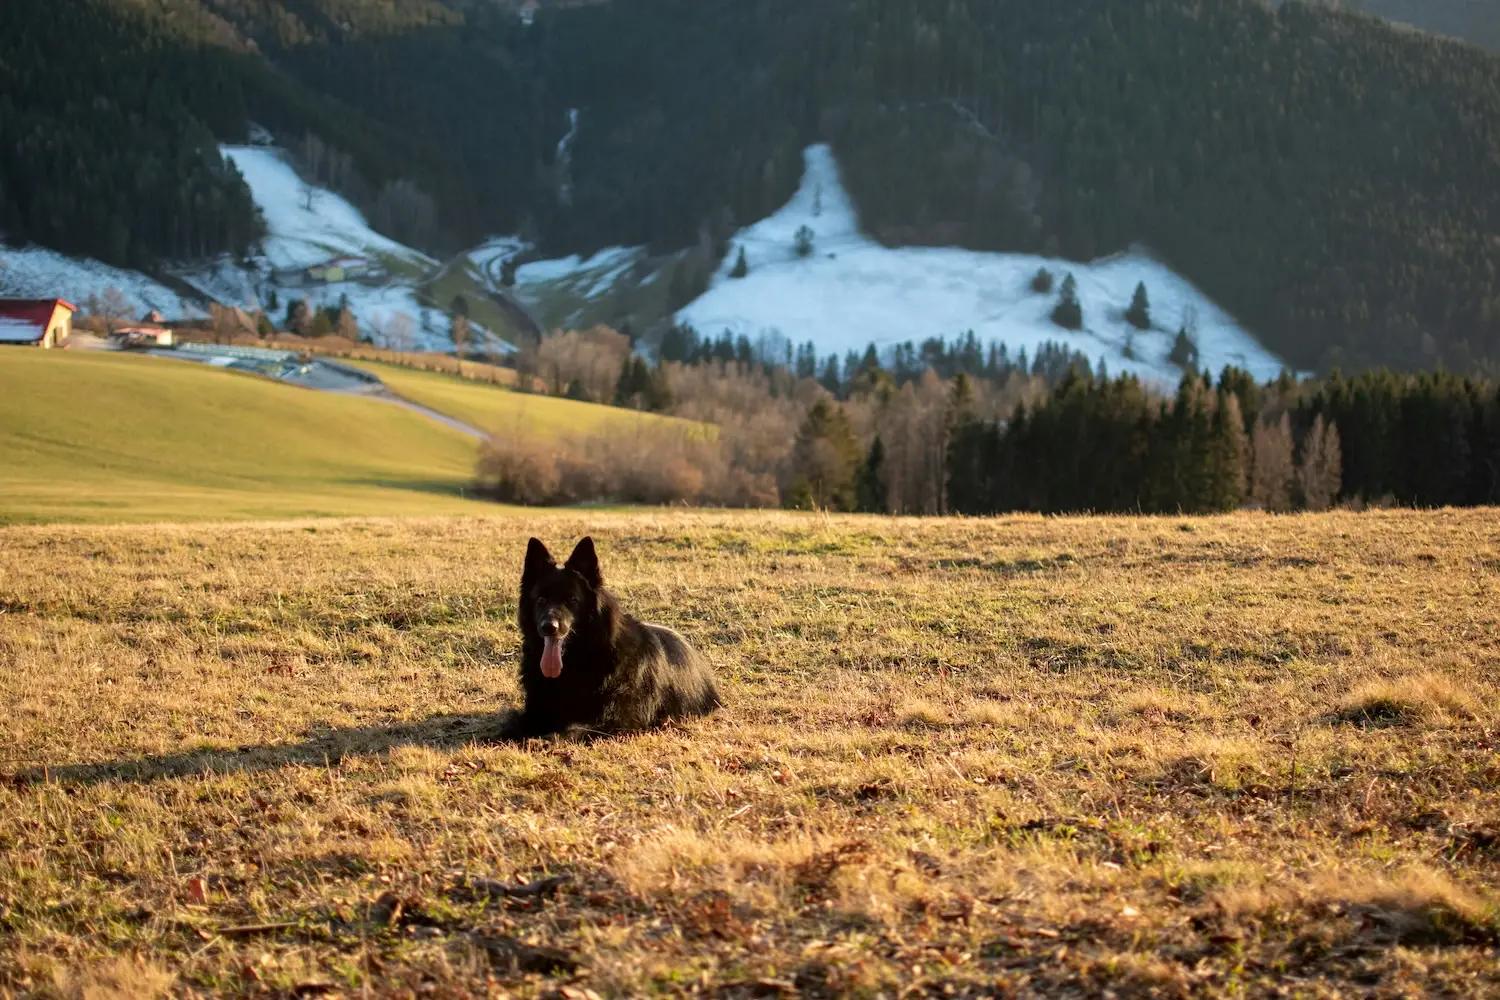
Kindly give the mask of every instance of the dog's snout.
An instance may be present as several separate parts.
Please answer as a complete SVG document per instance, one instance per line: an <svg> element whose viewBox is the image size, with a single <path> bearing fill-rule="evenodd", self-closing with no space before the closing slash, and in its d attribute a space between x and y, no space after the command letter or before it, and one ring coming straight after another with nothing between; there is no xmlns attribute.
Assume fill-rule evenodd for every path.
<svg viewBox="0 0 1500 1000"><path fill-rule="evenodd" d="M558 621L551 617L545 617L539 623L538 628L539 632L543 637L552 638L559 636L562 630Z"/></svg>

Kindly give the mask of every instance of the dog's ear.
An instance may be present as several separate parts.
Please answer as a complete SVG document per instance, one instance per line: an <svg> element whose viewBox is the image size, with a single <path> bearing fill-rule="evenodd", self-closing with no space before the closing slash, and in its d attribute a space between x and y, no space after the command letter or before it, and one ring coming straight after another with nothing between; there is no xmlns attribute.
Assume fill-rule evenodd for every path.
<svg viewBox="0 0 1500 1000"><path fill-rule="evenodd" d="M523 571L523 580L532 578L541 571L555 567L555 561L546 547L541 541L534 537L529 540Z"/></svg>
<svg viewBox="0 0 1500 1000"><path fill-rule="evenodd" d="M603 586L602 575L592 537L585 537L577 545L564 567L577 573L596 590Z"/></svg>

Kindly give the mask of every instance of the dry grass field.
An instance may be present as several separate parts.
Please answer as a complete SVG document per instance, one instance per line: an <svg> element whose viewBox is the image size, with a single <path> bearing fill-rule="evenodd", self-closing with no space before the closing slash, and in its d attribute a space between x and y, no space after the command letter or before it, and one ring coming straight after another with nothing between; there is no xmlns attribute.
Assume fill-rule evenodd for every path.
<svg viewBox="0 0 1500 1000"><path fill-rule="evenodd" d="M1500 996L1500 518L1494 510L1269 518L916 521L769 514L653 513L148 527L10 527L0 536L0 996L770 996ZM526 539L533 532L561 550L587 530L598 540L606 574L631 609L684 630L715 662L729 706L718 716L678 729L588 745L492 746L493 714L515 704L515 590Z"/></svg>

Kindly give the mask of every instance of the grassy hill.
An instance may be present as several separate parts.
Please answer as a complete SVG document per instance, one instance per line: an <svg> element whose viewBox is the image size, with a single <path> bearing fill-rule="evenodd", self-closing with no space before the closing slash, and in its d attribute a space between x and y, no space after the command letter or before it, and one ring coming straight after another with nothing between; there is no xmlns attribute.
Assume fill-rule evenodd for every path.
<svg viewBox="0 0 1500 1000"><path fill-rule="evenodd" d="M421 416L380 401L318 393L187 362L113 354L9 350L0 357L0 521L161 521L338 515L484 512L494 507L460 497L473 472L474 442Z"/></svg>
<svg viewBox="0 0 1500 1000"><path fill-rule="evenodd" d="M0 995L97 996L687 996L1494 997L1500 994L1500 779L1496 513L1479 510L1272 517L913 520L705 512L328 523L315 533L284 525L0 529L0 887ZM727 704L721 714L669 731L589 745L510 747L485 742L499 712L516 704L515 586L529 534L563 550L588 531L629 610L679 628L714 662ZM555 897L504 899L486 886L567 876Z"/></svg>
<svg viewBox="0 0 1500 1000"><path fill-rule="evenodd" d="M355 365L378 375L387 386L403 397L481 429L495 433L523 430L530 434L588 433L630 425L634 422L676 422L686 427L693 426L689 421L563 398L523 393L440 373L427 372L376 362L350 361ZM712 430L700 424L706 433Z"/></svg>

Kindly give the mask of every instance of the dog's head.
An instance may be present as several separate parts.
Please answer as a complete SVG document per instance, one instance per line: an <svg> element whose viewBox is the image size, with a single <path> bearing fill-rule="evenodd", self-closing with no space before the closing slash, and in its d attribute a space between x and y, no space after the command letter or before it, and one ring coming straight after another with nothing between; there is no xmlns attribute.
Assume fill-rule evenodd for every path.
<svg viewBox="0 0 1500 1000"><path fill-rule="evenodd" d="M541 670L544 676L555 679L562 674L562 651L568 640L582 624L598 612L600 591L604 584L592 538L585 537L577 545L565 564L559 567L543 543L535 538L530 539L521 584L519 622L523 634L540 637L544 643Z"/></svg>

